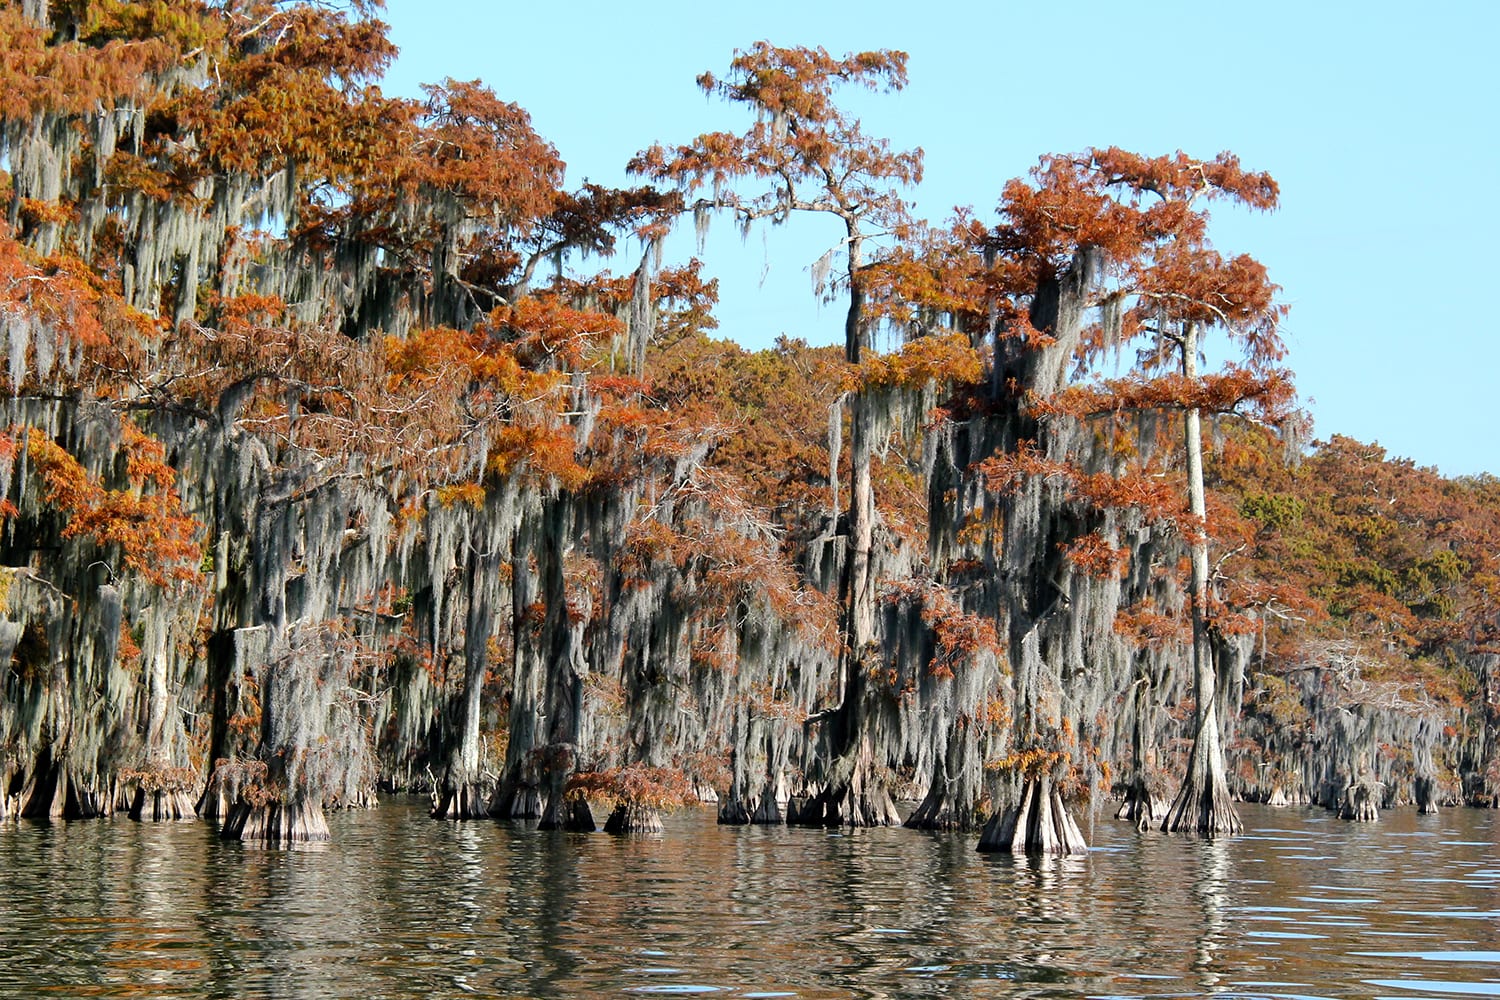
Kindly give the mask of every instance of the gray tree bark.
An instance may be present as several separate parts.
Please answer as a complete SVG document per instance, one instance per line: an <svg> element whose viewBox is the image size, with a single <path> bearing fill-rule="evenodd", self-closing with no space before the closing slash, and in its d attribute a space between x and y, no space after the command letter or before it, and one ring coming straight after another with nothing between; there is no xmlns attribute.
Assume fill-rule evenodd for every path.
<svg viewBox="0 0 1500 1000"><path fill-rule="evenodd" d="M1184 413L1189 502L1196 533L1190 542L1192 572L1189 587L1192 624L1192 650L1196 698L1195 738L1183 782L1162 826L1166 832L1188 832L1209 836L1238 834L1243 828L1228 793L1220 726L1217 714L1217 678L1205 616L1209 580L1205 490L1203 478L1201 417L1198 408L1191 408ZM1181 345L1183 375L1190 380L1197 379L1197 327L1190 323L1185 326Z"/></svg>

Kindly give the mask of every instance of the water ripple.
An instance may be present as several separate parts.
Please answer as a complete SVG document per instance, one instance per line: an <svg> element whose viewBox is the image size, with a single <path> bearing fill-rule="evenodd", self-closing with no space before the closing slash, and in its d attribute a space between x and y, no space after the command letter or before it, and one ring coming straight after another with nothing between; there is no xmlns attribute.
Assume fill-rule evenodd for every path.
<svg viewBox="0 0 1500 1000"><path fill-rule="evenodd" d="M718 828L707 811L673 816L661 837L629 839L547 833L499 823L434 823L419 806L391 803L378 811L334 816L334 846L313 853L252 850L219 842L205 824L142 825L125 822L0 826L0 996L267 998L480 996L549 998L652 994L771 998L1080 997L1357 997L1378 989L1399 995L1500 995L1495 947L1496 818L1488 812L1449 811L1433 819L1390 810L1373 826L1334 823L1318 812L1244 808L1253 835L1212 843L1148 834L1099 817L1092 823L1090 857L1064 861L980 856L967 838L921 836L902 830L843 832ZM1412 975L1418 966L1450 979Z"/></svg>

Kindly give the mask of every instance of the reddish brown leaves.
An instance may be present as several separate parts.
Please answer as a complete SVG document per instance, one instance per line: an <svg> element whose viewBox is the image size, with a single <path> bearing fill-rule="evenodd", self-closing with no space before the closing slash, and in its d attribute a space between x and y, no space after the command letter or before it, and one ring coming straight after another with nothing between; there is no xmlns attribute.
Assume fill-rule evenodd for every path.
<svg viewBox="0 0 1500 1000"><path fill-rule="evenodd" d="M629 164L630 171L693 193L707 187L711 194L699 203L700 209L729 208L744 222L762 218L784 220L793 211L827 212L842 218L847 231L850 275L857 275L862 265L858 243L865 220L894 229L907 224L905 206L893 189L921 180L921 150L893 151L887 141L865 135L859 122L834 103L835 90L845 84L898 91L905 83L905 53L884 51L861 53L834 60L824 49L779 48L763 42L736 56L726 81L706 73L698 82L706 90L755 112L756 121L745 133L707 132L686 145L668 147L658 144L638 154ZM740 192L734 185L750 181L750 191ZM858 349L851 348L850 361L858 360Z"/></svg>
<svg viewBox="0 0 1500 1000"><path fill-rule="evenodd" d="M933 582L913 580L894 584L885 598L892 603L915 605L924 624L931 630L934 642L934 655L928 667L931 674L941 679L950 679L967 666L974 657L981 655L999 657L1004 651L994 622L980 615L965 611L959 604L950 590Z"/></svg>
<svg viewBox="0 0 1500 1000"><path fill-rule="evenodd" d="M116 545L123 556L124 566L154 586L196 581L202 555L197 522L183 512L175 486L176 472L164 463L164 447L126 421L123 427L128 486L122 489L108 489L86 471L70 453L35 430L16 430L25 438L28 457L43 486L42 499L65 516L63 538L87 538L107 550Z"/></svg>
<svg viewBox="0 0 1500 1000"><path fill-rule="evenodd" d="M1246 172L1232 154L1224 153L1211 160L1197 160L1182 154L1150 158L1112 148L1074 156L1046 156L1032 173L1032 183L1013 180L1005 188L1000 207L1002 222L987 239L990 250L1013 263L1011 293L1022 296L1090 252L1100 255L1106 270L1097 303L1112 301L1124 314L1117 330L1105 330L1085 346L1090 357L1144 331L1162 342L1178 338L1183 324L1221 328L1240 343L1249 366L1258 369L1282 359L1285 350L1275 331L1284 309L1274 303L1275 287L1261 264L1244 254L1225 260L1208 243L1205 203L1216 198L1267 211L1277 204L1277 185L1267 174ZM1142 358L1160 358L1160 350L1146 352Z"/></svg>
<svg viewBox="0 0 1500 1000"><path fill-rule="evenodd" d="M875 91L898 91L906 85L907 53L891 50L851 54L837 61L824 48L780 48L761 40L745 51L737 51L730 67L730 80L718 81L708 72L699 77L698 83L706 92L719 94L729 100L765 108L770 114L805 121L825 121L840 115L831 95L836 83L851 83Z"/></svg>
<svg viewBox="0 0 1500 1000"><path fill-rule="evenodd" d="M1096 577L1117 577L1123 574L1129 563L1130 553L1128 549L1117 547L1100 532L1091 532L1063 545L1064 556L1075 569L1086 575Z"/></svg>
<svg viewBox="0 0 1500 1000"><path fill-rule="evenodd" d="M1244 171L1235 155L1224 151L1212 160L1196 160L1179 151L1171 156L1148 157L1111 147L1092 151L1092 166L1103 175L1110 186L1121 186L1137 194L1150 193L1158 195L1163 202L1191 201L1200 196L1208 198L1227 198L1258 210L1272 210L1278 206L1279 186L1268 173Z"/></svg>
<svg viewBox="0 0 1500 1000"><path fill-rule="evenodd" d="M663 810L679 807L694 799L694 791L682 769L657 767L636 763L625 766L592 771L580 771L570 776L567 783L568 793L605 798L615 803L627 803Z"/></svg>
<svg viewBox="0 0 1500 1000"><path fill-rule="evenodd" d="M1296 394L1287 369L1261 370L1230 364L1222 370L1192 379L1175 372L1149 377L1139 373L1125 378L1069 387L1054 397L1033 400L1033 413L1050 416L1066 415L1083 420L1110 414L1197 409L1206 414L1249 414L1272 424L1295 415Z"/></svg>
<svg viewBox="0 0 1500 1000"><path fill-rule="evenodd" d="M116 318L131 318L110 296L101 293L99 280L78 258L61 255L42 259L15 240L8 227L0 221L0 319L26 316L28 322L44 324L58 344L74 343L87 347L98 347L108 340L105 324Z"/></svg>
<svg viewBox="0 0 1500 1000"><path fill-rule="evenodd" d="M1117 611L1114 624L1114 632L1128 639L1137 648L1159 648L1166 645L1186 645L1192 641L1191 624L1185 615L1161 614L1150 601Z"/></svg>
<svg viewBox="0 0 1500 1000"><path fill-rule="evenodd" d="M500 229L546 215L555 207L564 167L555 149L532 130L529 114L517 105L503 102L477 80L464 82L449 79L438 85L426 85L425 127L416 140L414 150L420 183L461 203L466 213L483 219Z"/></svg>
<svg viewBox="0 0 1500 1000"><path fill-rule="evenodd" d="M979 355L962 335L924 337L909 341L898 351L867 358L851 372L847 387L851 389L918 390L931 385L941 386L968 383L978 380L982 371Z"/></svg>
<svg viewBox="0 0 1500 1000"><path fill-rule="evenodd" d="M704 134L688 145L669 148L657 145L637 155L630 165L631 171L659 179L675 181L691 191L707 183L715 189L741 176L781 179L788 197L798 183L810 180L821 186L828 176L851 178L861 187L870 180L912 184L921 178L921 151L893 153L885 141L863 136L857 120L850 118L834 101L835 88L846 83L874 90L898 91L906 84L906 54L898 51L863 52L836 59L822 48L775 47L764 41L736 54L725 81L705 72L697 82L707 92L756 110L759 120L741 136L720 132ZM851 210L854 206L842 193L830 192L841 209Z"/></svg>

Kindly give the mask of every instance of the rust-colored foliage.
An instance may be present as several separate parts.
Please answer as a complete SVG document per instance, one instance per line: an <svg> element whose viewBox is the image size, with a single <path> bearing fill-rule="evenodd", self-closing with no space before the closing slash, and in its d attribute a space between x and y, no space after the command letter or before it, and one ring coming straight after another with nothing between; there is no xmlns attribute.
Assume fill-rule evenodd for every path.
<svg viewBox="0 0 1500 1000"><path fill-rule="evenodd" d="M1163 646L1185 644L1191 641L1191 625L1183 615L1164 614L1157 610L1153 602L1148 601L1119 611L1115 615L1114 629L1116 633L1125 637L1137 648L1159 648Z"/></svg>
<svg viewBox="0 0 1500 1000"><path fill-rule="evenodd" d="M930 385L974 382L980 377L982 368L978 354L962 335L924 337L907 342L900 350L866 358L859 367L851 372L846 383L850 389L893 390L915 391Z"/></svg>
<svg viewBox="0 0 1500 1000"><path fill-rule="evenodd" d="M837 59L821 48L777 47L763 41L735 55L726 80L705 72L698 81L703 91L764 112L763 117L744 134L710 133L680 147L654 146L636 156L630 168L638 173L678 183L691 190L708 184L719 199L725 186L743 175L785 182L787 186L745 208L758 214L784 213L799 208L793 184L810 179L821 185L825 174L857 177L847 194L839 196L841 210L850 211L868 195L887 200L873 182L911 183L921 179L920 152L891 154L886 143L863 136L859 125L834 100L835 87L847 83L873 90L899 90L906 84L906 54L898 51L864 52Z"/></svg>
<svg viewBox="0 0 1500 1000"><path fill-rule="evenodd" d="M402 117L397 105L380 100L362 84L379 76L395 55L395 46L386 38L384 25L363 16L362 4L349 11L321 4L279 4L264 0L254 0L230 9L227 27L233 56L221 62L221 99L210 104L187 95L176 115L180 126L200 136L204 169L258 177L291 167L308 176L341 183L377 171L391 151L392 125Z"/></svg>
<svg viewBox="0 0 1500 1000"><path fill-rule="evenodd" d="M1116 577L1122 574L1128 566L1130 555L1128 550L1117 547L1099 532L1090 532L1065 545L1064 552L1067 561L1083 574L1098 577Z"/></svg>
<svg viewBox="0 0 1500 1000"><path fill-rule="evenodd" d="M910 581L894 584L887 596L887 600L898 603L910 602L917 605L922 622L931 630L934 642L934 656L928 667L931 674L940 679L950 679L967 665L972 657L981 654L997 657L1004 651L993 621L963 609L949 590L930 581Z"/></svg>
<svg viewBox="0 0 1500 1000"><path fill-rule="evenodd" d="M604 798L616 803L628 803L660 810L677 808L692 800L694 791L684 771L674 767L655 767L637 763L601 770L576 772L568 778L567 789L569 793Z"/></svg>
<svg viewBox="0 0 1500 1000"><path fill-rule="evenodd" d="M449 79L438 85L426 85L425 128L415 141L415 156L420 169L413 173L420 184L462 204L465 211L502 230L547 214L557 205L564 167L555 150L532 130L529 115L517 105L501 101L479 81L457 81Z"/></svg>
<svg viewBox="0 0 1500 1000"><path fill-rule="evenodd" d="M176 472L163 461L163 446L128 422L123 424L127 487L120 489L107 489L59 445L33 430L14 429L16 436L24 436L28 457L43 486L42 500L64 515L63 538L88 538L107 552L118 545L125 567L155 586L196 582L201 559L200 526L181 510L181 502L175 488Z"/></svg>
<svg viewBox="0 0 1500 1000"><path fill-rule="evenodd" d="M894 151L887 140L866 136L860 122L834 100L837 89L848 84L878 91L898 91L906 84L906 53L888 50L850 54L838 60L822 48L778 47L764 41L736 54L724 80L706 72L697 81L704 91L754 111L757 120L743 133L714 132L672 148L657 143L631 160L629 170L660 182L671 182L689 196L709 191L691 205L697 214L726 208L745 226L760 218L782 223L795 211L832 215L842 221L846 238L840 245L844 259L843 289L852 300L845 332L846 361L860 363L871 319L862 310L867 263L862 248L872 226L900 232L911 223L897 188L922 179L922 150ZM827 281L834 250L814 267L814 282L821 294L831 287Z"/></svg>
<svg viewBox="0 0 1500 1000"><path fill-rule="evenodd" d="M1242 347L1247 371L1258 377L1287 377L1270 367L1286 353L1276 331L1285 309L1274 301L1275 290L1262 264L1244 255L1225 260L1208 244L1206 202L1227 201L1261 211L1275 208L1279 191L1268 174L1245 171L1231 153L1203 161L1179 154L1148 158L1113 147L1076 156L1044 156L1028 182L1013 179L1004 190L1000 206L1002 221L985 239L985 246L1002 261L993 269L998 285L1022 296L1069 265L1080 251L1096 252L1102 259L1106 277L1096 299L1119 319L1084 342L1082 363L1142 336L1148 339L1140 354L1141 375L1154 375L1164 363L1170 373L1175 355L1167 347L1182 324L1219 328ZM1013 307L1006 320L1019 320Z"/></svg>

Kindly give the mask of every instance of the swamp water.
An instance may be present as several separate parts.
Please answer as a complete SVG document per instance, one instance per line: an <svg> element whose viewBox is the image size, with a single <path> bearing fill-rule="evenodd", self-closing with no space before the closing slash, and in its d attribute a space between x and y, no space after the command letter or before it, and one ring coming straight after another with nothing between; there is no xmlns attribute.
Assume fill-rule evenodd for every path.
<svg viewBox="0 0 1500 1000"><path fill-rule="evenodd" d="M669 816L664 835L631 839L544 833L494 822L434 822L418 805L392 802L375 811L332 815L333 845L302 851L252 849L218 841L206 823L145 825L127 821L0 825L0 997L580 997L678 994L732 997L1429 997L1500 996L1500 815L1464 809L1421 818L1410 809L1388 813L1374 826L1343 823L1320 810L1241 807L1249 834L1217 843L1138 832L1103 815L1083 824L1095 849L1086 860L1034 861L979 855L968 837L933 836L899 829L854 832L718 827L707 809Z"/></svg>

